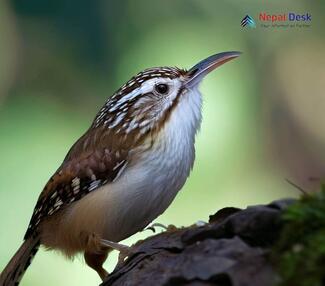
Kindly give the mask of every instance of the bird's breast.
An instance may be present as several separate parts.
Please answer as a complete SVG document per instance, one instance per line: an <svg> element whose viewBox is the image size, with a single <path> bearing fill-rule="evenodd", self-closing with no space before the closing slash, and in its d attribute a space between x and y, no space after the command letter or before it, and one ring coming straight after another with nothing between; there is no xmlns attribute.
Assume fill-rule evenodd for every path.
<svg viewBox="0 0 325 286"><path fill-rule="evenodd" d="M142 152L138 150L135 152L140 152L136 162L131 163L126 169L118 180L114 184L116 188L115 192L124 206L121 210L118 222L120 229L126 229L122 232L137 232L153 220L164 211L170 204L184 184L190 172L194 162L195 156L195 150L194 146L196 133L200 125L201 119L201 96L198 91L193 91L195 94L185 94L180 101L168 120L160 131L151 147Z"/></svg>

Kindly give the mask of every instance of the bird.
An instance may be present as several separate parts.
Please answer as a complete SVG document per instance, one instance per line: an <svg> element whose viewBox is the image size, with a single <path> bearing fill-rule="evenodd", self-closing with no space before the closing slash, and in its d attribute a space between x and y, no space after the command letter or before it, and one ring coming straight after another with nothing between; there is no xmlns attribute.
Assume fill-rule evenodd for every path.
<svg viewBox="0 0 325 286"><path fill-rule="evenodd" d="M74 144L68 152L61 165L47 183L39 196L22 244L0 275L0 286L9 286L18 285L21 279L41 245L50 250L59 250L69 259L78 254L83 254L86 264L97 272L103 281L108 274L103 265L110 251L117 250L127 256L131 248L119 242L142 230L166 210L185 183L193 166L195 158L195 139L201 123L202 113L202 97L199 86L203 78L210 72L219 66L239 56L241 52L229 51L215 54L201 61L188 70L175 67L158 67L145 69L134 76L109 97L97 114L90 127Z"/></svg>

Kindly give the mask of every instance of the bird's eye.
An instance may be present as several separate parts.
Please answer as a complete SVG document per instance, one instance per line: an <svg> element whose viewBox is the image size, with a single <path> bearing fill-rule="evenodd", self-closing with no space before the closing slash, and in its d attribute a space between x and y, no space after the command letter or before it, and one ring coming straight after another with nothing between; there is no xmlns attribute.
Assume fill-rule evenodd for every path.
<svg viewBox="0 0 325 286"><path fill-rule="evenodd" d="M155 85L155 90L160 94L167 94L169 89L168 85L166 84L159 84Z"/></svg>

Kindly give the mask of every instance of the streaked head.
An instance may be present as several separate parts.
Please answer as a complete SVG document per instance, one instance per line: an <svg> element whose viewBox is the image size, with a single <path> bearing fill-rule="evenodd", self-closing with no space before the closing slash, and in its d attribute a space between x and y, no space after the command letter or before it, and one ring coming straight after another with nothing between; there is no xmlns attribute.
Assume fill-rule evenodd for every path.
<svg viewBox="0 0 325 286"><path fill-rule="evenodd" d="M147 69L139 73L133 77L116 92L106 103L97 116L94 123L95 126L104 125L111 129L114 129L118 133L124 133L139 132L143 134L162 123L179 103L182 96L187 96L192 90L196 89L204 77L214 69L230 60L239 56L240 52L225 52L213 55L201 61L188 70L172 67L160 67Z"/></svg>

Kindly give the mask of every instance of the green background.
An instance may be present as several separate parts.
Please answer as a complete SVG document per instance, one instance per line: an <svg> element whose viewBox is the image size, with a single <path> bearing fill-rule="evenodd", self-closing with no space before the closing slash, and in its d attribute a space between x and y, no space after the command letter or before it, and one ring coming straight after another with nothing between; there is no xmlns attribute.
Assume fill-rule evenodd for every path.
<svg viewBox="0 0 325 286"><path fill-rule="evenodd" d="M48 179L60 164L69 148L89 126L96 113L108 97L133 75L144 68L167 65L188 68L209 55L227 50L238 50L243 52L241 57L221 67L207 77L201 87L204 98L202 127L197 137L196 148L197 157L193 171L186 184L168 210L155 221L168 225L187 226L199 220L205 220L218 209L227 206L244 207L248 205L266 203L278 198L299 196L299 192L284 180L288 178L308 190L315 190L325 171L325 101L324 88L325 74L324 1L254 1L172 0L158 1L145 0L113 1L16 0L0 2L0 228L0 270L4 267L21 243L39 193ZM101 281L95 272L86 266L81 257L72 263L59 254L41 249L23 279L21 285L96 285ZM262 27L257 15L262 12L281 14L289 12L311 13L312 19L309 27ZM247 13L256 20L256 29L240 27L240 21ZM125 240L126 245L151 234L148 230ZM116 262L116 254L112 253L104 266L111 272Z"/></svg>

